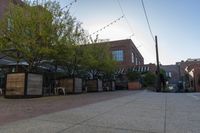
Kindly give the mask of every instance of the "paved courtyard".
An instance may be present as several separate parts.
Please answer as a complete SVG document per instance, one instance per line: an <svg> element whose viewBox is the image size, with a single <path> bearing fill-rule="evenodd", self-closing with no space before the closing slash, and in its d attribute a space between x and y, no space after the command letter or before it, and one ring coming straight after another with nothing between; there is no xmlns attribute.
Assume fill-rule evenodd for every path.
<svg viewBox="0 0 200 133"><path fill-rule="evenodd" d="M75 104L74 107L67 107L68 105L63 104L57 103L57 106L52 105L50 109L55 108L54 111L46 113L36 113L35 116L24 119L21 118L12 122L8 122L0 125L0 133L200 133L200 93L156 93L145 91L116 91L118 92L100 93L94 93L82 95L67 96L73 99L75 101L79 98L79 102L83 101L88 98L87 102L84 104ZM29 107L32 108L37 105L32 101L41 101L39 104L45 103L45 99L51 101L51 99L58 99L53 101L63 101L59 99L67 99L64 97L48 97L50 98L34 99L36 100L30 99L30 103ZM7 100L0 99L0 105L7 102ZM15 102L12 101L12 105L15 106ZM98 96L103 98L102 99L98 99ZM46 107L51 106L49 103ZM6 108L6 104L2 107ZM99 100L96 101L92 99L97 99ZM45 109L41 109L39 112ZM34 110L32 113L34 114Z"/></svg>
<svg viewBox="0 0 200 133"><path fill-rule="evenodd" d="M90 104L99 102L107 100L121 97L126 96L132 94L127 91L116 91L114 92L110 92L92 93L88 93L77 95L57 96L39 98L29 99L5 99L2 97L0 97L0 125L2 125L11 122L34 117L39 116L43 114L47 114L64 110L83 106ZM133 93L137 93L137 90L136 92Z"/></svg>

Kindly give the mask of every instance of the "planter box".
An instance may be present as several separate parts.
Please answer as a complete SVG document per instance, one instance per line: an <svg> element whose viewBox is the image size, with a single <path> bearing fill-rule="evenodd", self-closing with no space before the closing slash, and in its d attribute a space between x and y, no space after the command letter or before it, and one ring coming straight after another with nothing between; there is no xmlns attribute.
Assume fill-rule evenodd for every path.
<svg viewBox="0 0 200 133"><path fill-rule="evenodd" d="M60 79L59 81L60 85L58 86L63 87L66 89L66 93L69 94L82 93L82 79L78 78L67 78L65 79Z"/></svg>
<svg viewBox="0 0 200 133"><path fill-rule="evenodd" d="M98 79L99 80L87 80L86 82L87 92L98 92L103 91L103 86L102 81Z"/></svg>
<svg viewBox="0 0 200 133"><path fill-rule="evenodd" d="M103 90L106 91L114 91L115 89L115 82L113 81L107 81L103 83Z"/></svg>
<svg viewBox="0 0 200 133"><path fill-rule="evenodd" d="M140 82L128 82L128 89L131 90L138 90L142 88L142 86Z"/></svg>
<svg viewBox="0 0 200 133"><path fill-rule="evenodd" d="M27 73L8 73L6 77L6 85L5 94L5 98L16 98L33 97L39 97L43 95L43 76L39 74Z"/></svg>

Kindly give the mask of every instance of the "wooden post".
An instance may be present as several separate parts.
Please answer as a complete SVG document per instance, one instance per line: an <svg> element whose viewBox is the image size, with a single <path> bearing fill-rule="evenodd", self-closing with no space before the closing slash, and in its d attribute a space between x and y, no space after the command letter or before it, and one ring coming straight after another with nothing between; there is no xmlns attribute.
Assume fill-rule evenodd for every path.
<svg viewBox="0 0 200 133"><path fill-rule="evenodd" d="M155 36L155 41L156 49L156 53L157 67L157 86L156 90L159 91L161 91L161 87L160 78L160 67L159 58L158 45L157 36Z"/></svg>

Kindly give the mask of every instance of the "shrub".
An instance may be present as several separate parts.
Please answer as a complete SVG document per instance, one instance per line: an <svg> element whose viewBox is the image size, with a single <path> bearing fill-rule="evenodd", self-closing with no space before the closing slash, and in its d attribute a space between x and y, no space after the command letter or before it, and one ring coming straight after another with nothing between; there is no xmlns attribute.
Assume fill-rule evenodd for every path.
<svg viewBox="0 0 200 133"><path fill-rule="evenodd" d="M144 73L143 80L143 86L146 87L154 87L155 85L156 79L156 75L154 73L150 72L149 72L145 74Z"/></svg>
<svg viewBox="0 0 200 133"><path fill-rule="evenodd" d="M141 79L141 74L138 72L128 72L127 75L128 80L131 81L139 81L140 77Z"/></svg>

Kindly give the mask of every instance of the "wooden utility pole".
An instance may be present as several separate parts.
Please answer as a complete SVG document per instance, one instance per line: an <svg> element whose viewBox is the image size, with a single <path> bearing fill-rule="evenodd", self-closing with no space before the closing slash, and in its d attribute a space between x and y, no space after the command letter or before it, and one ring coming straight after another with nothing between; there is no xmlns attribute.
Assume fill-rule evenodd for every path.
<svg viewBox="0 0 200 133"><path fill-rule="evenodd" d="M157 85L156 88L157 86L156 90L158 91L161 91L161 87L160 74L160 67L159 58L158 47L158 43L157 36L155 36L155 41L156 49L156 53L157 67Z"/></svg>

